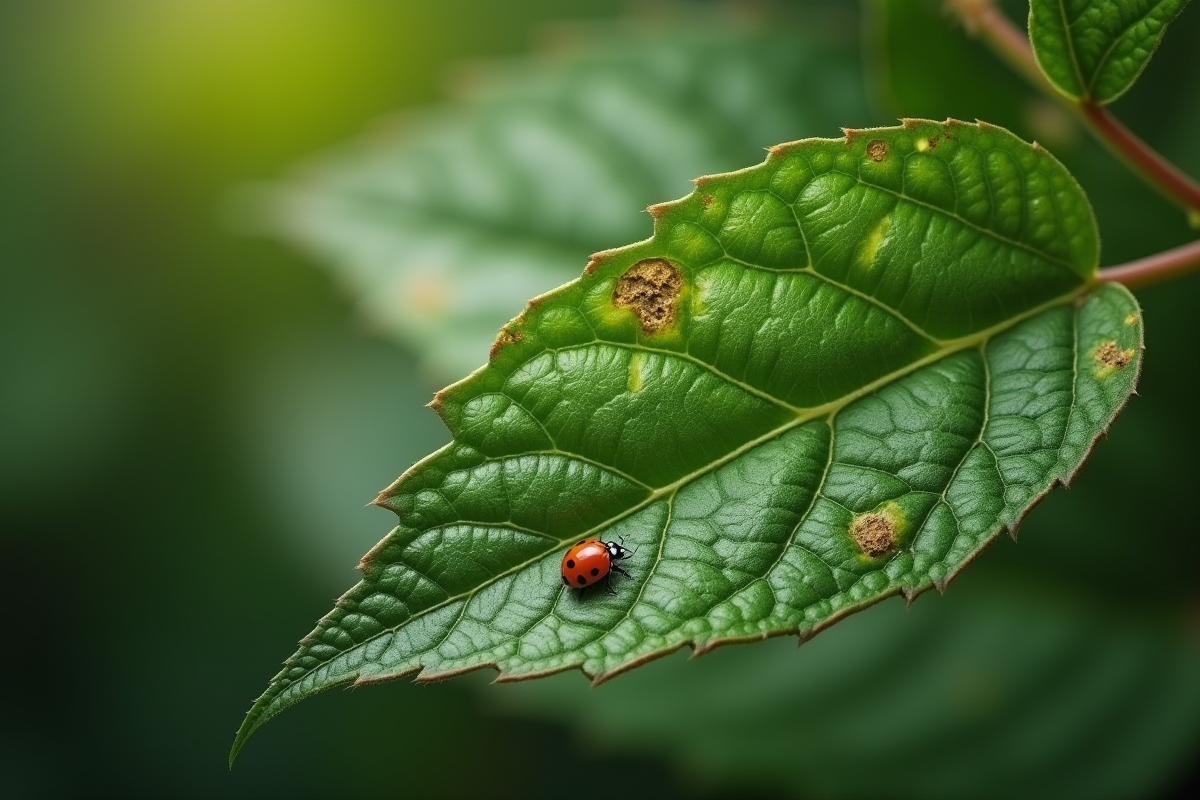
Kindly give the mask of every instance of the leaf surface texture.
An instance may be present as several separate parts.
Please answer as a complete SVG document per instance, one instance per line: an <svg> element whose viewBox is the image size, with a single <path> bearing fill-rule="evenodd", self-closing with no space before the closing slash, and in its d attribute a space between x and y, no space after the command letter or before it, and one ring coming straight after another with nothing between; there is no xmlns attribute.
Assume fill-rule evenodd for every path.
<svg viewBox="0 0 1200 800"><path fill-rule="evenodd" d="M363 558L363 579L311 633L252 709L234 746L281 709L327 687L414 675L426 681L490 665L511 680L578 667L598 681L686 644L695 649L789 633L807 636L844 615L887 596L940 587L1057 482L1067 482L1134 389L1141 352L1141 319L1134 299L1120 286L1094 286L1098 244L1090 208L1078 185L1047 152L991 125L909 120L900 127L849 132L845 140L811 139L773 148L762 166L700 180L685 199L656 207L652 239L595 256L582 278L531 302L499 335L488 364L434 400L455 440L407 472L376 501L397 513L400 525ZM578 596L561 585L558 565L566 546L586 537L620 541L635 551L613 593Z"/></svg>

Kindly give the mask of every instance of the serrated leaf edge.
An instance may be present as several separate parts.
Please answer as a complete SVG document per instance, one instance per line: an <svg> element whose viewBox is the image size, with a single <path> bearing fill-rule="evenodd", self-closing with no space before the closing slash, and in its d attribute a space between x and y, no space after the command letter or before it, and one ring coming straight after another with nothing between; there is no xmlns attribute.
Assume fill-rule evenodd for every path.
<svg viewBox="0 0 1200 800"><path fill-rule="evenodd" d="M1077 466L1066 477L1052 480L1010 525L998 524L994 532L945 576L913 587L896 587L860 603L851 604L807 628L796 627L744 637L717 637L697 645L692 636L594 675L581 665L570 665L539 671L506 674L496 662L483 662L458 669L425 673L423 664L386 676L349 679L325 685L264 712L278 695L272 692L287 669L287 662L252 706L238 731L229 756L230 768L249 737L270 719L297 702L337 686L363 686L413 677L414 682L432 683L487 668L498 670L494 682L500 683L534 679L578 668L597 686L618 675L687 646L695 658L723 645L760 641L779 636L796 635L800 644L845 617L890 597L902 594L909 606L930 587L944 593L950 582L1006 529L1015 538L1016 528L1032 508L1059 484L1068 485L1086 461L1099 438L1128 401L1126 395L1106 425L1088 444ZM962 337L937 342L942 349L830 402L804 410L795 419L760 436L705 466L651 493L648 498L592 529L604 528L759 445L805 423L834 412L856 400L927 365L982 344L994 336L1049 309L1078 301L1101 285L1096 276L1099 257L1098 251L1087 277L1076 288L984 330ZM496 343L512 343L523 322L525 311L577 285L595 271L601 262L652 243L659 234L659 218L688 202L708 182L747 174L792 149L811 144L851 143L861 136L906 130L925 125L965 125L994 130L1024 142L1003 127L977 120L974 124L948 118L942 122L903 117L900 126L843 129L843 138L811 137L769 147L764 162L727 172L694 178L695 190L678 199L650 206L647 210L655 221L652 235L643 240L593 254L578 278L529 300L527 308L502 327ZM455 446L453 441L416 462L371 502L378 506L414 474ZM477 379L489 365L485 363L463 378L439 390L428 405L441 416L441 397ZM482 586L422 610L423 615L452 602L473 596ZM551 549L496 576L489 584L547 556ZM362 571L386 540L386 536L360 560L358 567ZM1139 341L1136 378L1140 376L1143 333L1138 325ZM1035 141L1026 144L1062 165ZM338 604L363 584L361 580L344 593ZM399 626L385 629L371 638L396 631ZM1063 172L1079 188L1076 180L1064 167ZM1093 233L1097 239L1096 220L1091 214ZM321 618L313 632L328 618L328 614Z"/></svg>

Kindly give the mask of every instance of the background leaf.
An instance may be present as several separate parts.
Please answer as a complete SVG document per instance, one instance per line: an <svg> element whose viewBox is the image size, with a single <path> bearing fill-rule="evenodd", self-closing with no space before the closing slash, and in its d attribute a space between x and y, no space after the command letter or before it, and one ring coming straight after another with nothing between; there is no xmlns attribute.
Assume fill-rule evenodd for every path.
<svg viewBox="0 0 1200 800"><path fill-rule="evenodd" d="M699 780L728 782L796 796L927 798L1032 796L1117 798L1149 795L1177 765L1191 758L1199 728L1200 684L1192 678L1200 656L1200 642L1168 634L1182 619L1163 619L1153 626L1132 615L1086 608L1059 589L999 579L970 569L946 596L923 599L907 610L897 603L882 603L845 620L796 650L792 642L778 641L747 648L726 648L696 661L679 655L589 691L571 674L488 689L486 696L498 709L555 720L585 717L588 740L597 750L624 754L669 751ZM1132 736L1116 733L1121 729L1143 732Z"/></svg>
<svg viewBox="0 0 1200 800"><path fill-rule="evenodd" d="M345 284L372 325L415 347L441 380L451 380L477 367L500 326L530 298L577 276L588 254L616 243L644 238L650 222L636 211L682 192L692 178L758 161L764 147L809 131L833 134L842 124L867 118L866 102L851 42L855 35L853 18L813 7L811 17L775 28L729 18L714 26L699 15L669 26L623 23L562 31L572 45L529 59L464 73L456 104L390 121L370 136L312 164L264 198L271 208L265 227L311 252ZM585 194L569 188L586 184ZM819 71L822 81L806 79Z"/></svg>
<svg viewBox="0 0 1200 800"><path fill-rule="evenodd" d="M1094 268L1097 247L1088 203L1062 167L1043 151L991 126L908 122L905 126L777 147L763 166L704 180L689 198L657 209L654 239L595 257L584 278L536 301L500 334L489 366L434 398L456 441L411 470L377 501L400 515L400 526L363 559L364 578L320 624L250 712L233 751L267 718L312 693L346 682L365 683L419 671L425 680L493 664L508 678L580 666L598 679L686 643L701 651L720 643L789 632L805 634L882 597L943 585L1005 526L1011 530L1054 481L1067 481L1132 390L1141 343L1136 304L1124 289L1105 285L1075 306ZM640 589L585 605L556 583L562 544L586 536L625 540L645 553L630 565L647 574ZM622 303L630 280L641 294Z"/></svg>
<svg viewBox="0 0 1200 800"><path fill-rule="evenodd" d="M1030 37L1035 56L1044 73L1057 88L1072 99L1107 104L1124 94L1145 68L1166 30L1186 4L1188 0L1031 0L1029 22Z"/></svg>

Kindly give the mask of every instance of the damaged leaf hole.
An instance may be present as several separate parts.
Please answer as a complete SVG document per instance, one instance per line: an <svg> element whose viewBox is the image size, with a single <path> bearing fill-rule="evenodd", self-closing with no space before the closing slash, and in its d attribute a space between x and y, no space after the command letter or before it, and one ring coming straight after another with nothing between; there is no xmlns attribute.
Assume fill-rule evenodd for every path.
<svg viewBox="0 0 1200 800"><path fill-rule="evenodd" d="M871 160L877 163L882 162L888 153L888 146L886 142L877 139L869 142L866 146L866 153Z"/></svg>
<svg viewBox="0 0 1200 800"><path fill-rule="evenodd" d="M1134 351L1130 349L1120 350L1115 341L1107 341L1100 345L1097 349L1094 357L1100 367L1109 369L1118 370L1126 367L1132 362Z"/></svg>
<svg viewBox="0 0 1200 800"><path fill-rule="evenodd" d="M886 553L895 546L895 525L884 514L875 512L862 515L851 524L850 533L856 544L864 554L872 558L878 557Z"/></svg>
<svg viewBox="0 0 1200 800"><path fill-rule="evenodd" d="M676 300L680 294L682 280L678 269L663 258L650 258L638 262L628 269L619 279L613 293L613 305L619 308L630 308L638 316L642 329L647 333L655 333L670 325L674 321Z"/></svg>

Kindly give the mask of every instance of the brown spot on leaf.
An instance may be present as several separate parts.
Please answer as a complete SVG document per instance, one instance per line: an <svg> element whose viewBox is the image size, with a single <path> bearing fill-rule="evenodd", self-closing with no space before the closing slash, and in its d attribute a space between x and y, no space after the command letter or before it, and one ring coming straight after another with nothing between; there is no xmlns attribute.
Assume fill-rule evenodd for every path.
<svg viewBox="0 0 1200 800"><path fill-rule="evenodd" d="M877 163L883 161L888 152L888 146L886 142L877 139L869 142L866 146L866 154L873 161Z"/></svg>
<svg viewBox="0 0 1200 800"><path fill-rule="evenodd" d="M701 202L703 207L707 209L711 206L714 201L714 197L710 194L702 195Z"/></svg>
<svg viewBox="0 0 1200 800"><path fill-rule="evenodd" d="M939 140L937 136L934 136L929 138L929 150L935 150Z"/></svg>
<svg viewBox="0 0 1200 800"><path fill-rule="evenodd" d="M1102 368L1117 370L1127 367L1132 361L1134 352L1132 349L1120 350L1115 341L1106 341L1097 348L1094 358Z"/></svg>
<svg viewBox="0 0 1200 800"><path fill-rule="evenodd" d="M863 553L868 556L874 558L883 555L895 546L895 527L891 520L882 513L872 512L859 517L851 524L850 533L855 542Z"/></svg>
<svg viewBox="0 0 1200 800"><path fill-rule="evenodd" d="M632 266L619 279L613 294L613 304L619 308L630 308L638 317L643 331L653 333L667 327L674 321L676 300L680 292L682 281L679 270L663 258L652 258L640 261Z"/></svg>

